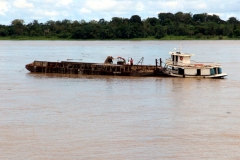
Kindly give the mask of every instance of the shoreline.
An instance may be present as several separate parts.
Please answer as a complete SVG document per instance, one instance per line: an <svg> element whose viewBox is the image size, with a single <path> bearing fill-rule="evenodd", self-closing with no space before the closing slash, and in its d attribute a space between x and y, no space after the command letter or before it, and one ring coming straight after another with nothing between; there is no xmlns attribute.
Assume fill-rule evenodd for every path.
<svg viewBox="0 0 240 160"><path fill-rule="evenodd" d="M185 36L166 36L160 39L154 38L155 37L140 38L122 39L117 38L113 39L79 39L63 38L59 38L55 36L49 37L34 37L24 36L14 37L14 38L9 36L7 37L1 37L0 35L0 40L52 40L77 41L91 41L95 40L106 41L112 41L116 40L125 41L131 41L148 40L154 40L158 41L165 40L240 40L240 38L230 38L226 36L221 36L223 37L216 36L212 37L204 36L202 38L198 38Z"/></svg>

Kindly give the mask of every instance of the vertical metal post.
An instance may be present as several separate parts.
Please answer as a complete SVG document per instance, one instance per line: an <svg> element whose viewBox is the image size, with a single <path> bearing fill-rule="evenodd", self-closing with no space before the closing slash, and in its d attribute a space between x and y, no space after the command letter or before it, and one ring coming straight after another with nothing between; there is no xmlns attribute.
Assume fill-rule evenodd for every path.
<svg viewBox="0 0 240 160"><path fill-rule="evenodd" d="M156 68L157 70L157 65L158 61L159 60L155 59L156 63Z"/></svg>

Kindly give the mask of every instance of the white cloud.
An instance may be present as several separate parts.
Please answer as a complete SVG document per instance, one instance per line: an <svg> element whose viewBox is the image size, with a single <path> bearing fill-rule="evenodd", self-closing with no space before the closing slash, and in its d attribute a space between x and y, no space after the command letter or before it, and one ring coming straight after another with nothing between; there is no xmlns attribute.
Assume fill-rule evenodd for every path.
<svg viewBox="0 0 240 160"><path fill-rule="evenodd" d="M81 8L80 11L80 13L91 13L91 10L89 10L85 8Z"/></svg>
<svg viewBox="0 0 240 160"><path fill-rule="evenodd" d="M211 6L210 5L205 3L206 2L196 2L198 3L193 3L190 5L192 10L200 11L209 10L207 9Z"/></svg>
<svg viewBox="0 0 240 160"><path fill-rule="evenodd" d="M32 8L35 6L31 3L29 3L25 0L15 0L13 3L14 6L18 8L24 9L25 8Z"/></svg>
<svg viewBox="0 0 240 160"><path fill-rule="evenodd" d="M34 15L40 17L46 17L44 18L54 17L60 15L60 13L56 11L52 11L42 10L37 10L33 11Z"/></svg>
<svg viewBox="0 0 240 160"><path fill-rule="evenodd" d="M4 14L8 11L7 2L3 1L0 1L0 15L6 15Z"/></svg>
<svg viewBox="0 0 240 160"><path fill-rule="evenodd" d="M138 2L136 5L136 10L139 11L144 11L145 6L144 8L145 5L141 2Z"/></svg>
<svg viewBox="0 0 240 160"><path fill-rule="evenodd" d="M111 11L115 9L116 9L117 5L116 6L117 2L116 1L110 0L101 0L97 1L93 0L87 0L86 3L86 8L89 8L90 10L99 11L106 11L111 10Z"/></svg>
<svg viewBox="0 0 240 160"><path fill-rule="evenodd" d="M59 15L59 12L55 11L46 11L41 14L45 16L50 16L50 17Z"/></svg>
<svg viewBox="0 0 240 160"><path fill-rule="evenodd" d="M56 5L57 6L66 6L72 3L72 0L59 0Z"/></svg>
<svg viewBox="0 0 240 160"><path fill-rule="evenodd" d="M39 1L43 4L55 4L60 0L41 0Z"/></svg>
<svg viewBox="0 0 240 160"><path fill-rule="evenodd" d="M236 17L239 21L240 20L239 16L235 15L237 14L231 13L226 13L228 14L224 13L219 13L221 14L217 14L221 17L219 18L227 20L231 17ZM238 17L239 18L237 18L237 17Z"/></svg>
<svg viewBox="0 0 240 160"><path fill-rule="evenodd" d="M179 8L178 1L169 1L164 3L163 4L164 8L168 9L169 10L174 9L174 10Z"/></svg>

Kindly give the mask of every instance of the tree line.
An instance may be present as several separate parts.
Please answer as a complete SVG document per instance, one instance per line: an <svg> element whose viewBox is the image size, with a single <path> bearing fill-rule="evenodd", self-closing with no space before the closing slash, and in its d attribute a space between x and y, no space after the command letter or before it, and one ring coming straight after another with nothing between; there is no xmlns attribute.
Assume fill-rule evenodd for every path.
<svg viewBox="0 0 240 160"><path fill-rule="evenodd" d="M19 36L40 37L38 36L50 37L55 36L59 38L68 39L122 39L141 38L154 37L160 39L167 35L180 36L185 36L199 38L203 36L211 37L216 36L222 37L223 36L227 36L231 38L240 38L240 22L234 17L230 17L227 21L221 20L219 16L214 14L210 15L206 13L196 14L178 12L174 14L169 12L170 13L159 13L157 18L155 17L144 19L142 20L140 16L136 15L131 16L131 19L127 18L113 17L109 22L104 19L100 19L99 21L93 20L86 22L85 20L77 21L78 20L73 21L66 19L60 21L56 21L50 20L44 23L39 23L38 20L34 20L28 24L24 24L24 20L20 19L16 19L12 21L10 25L0 25L0 36L5 37L9 36L14 38Z"/></svg>

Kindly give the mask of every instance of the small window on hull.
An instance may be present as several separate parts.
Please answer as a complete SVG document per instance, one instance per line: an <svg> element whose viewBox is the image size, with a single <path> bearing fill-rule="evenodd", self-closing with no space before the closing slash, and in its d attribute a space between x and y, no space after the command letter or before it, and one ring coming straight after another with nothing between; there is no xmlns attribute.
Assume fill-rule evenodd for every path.
<svg viewBox="0 0 240 160"><path fill-rule="evenodd" d="M180 68L179 67L178 72L180 75L184 75L184 69Z"/></svg>
<svg viewBox="0 0 240 160"><path fill-rule="evenodd" d="M201 75L201 69L197 69L197 75Z"/></svg>

